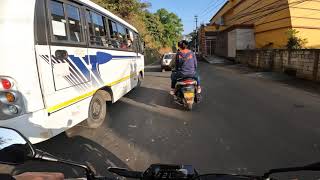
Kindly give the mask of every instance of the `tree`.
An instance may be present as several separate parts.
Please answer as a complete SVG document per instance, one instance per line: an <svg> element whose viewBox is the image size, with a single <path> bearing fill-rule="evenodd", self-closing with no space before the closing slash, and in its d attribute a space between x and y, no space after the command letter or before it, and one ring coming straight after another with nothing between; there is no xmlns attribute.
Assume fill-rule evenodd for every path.
<svg viewBox="0 0 320 180"><path fill-rule="evenodd" d="M133 15L135 14L139 14L145 10L151 5L147 3L142 3L136 0L93 0L94 2L118 15L123 18L129 18Z"/></svg>
<svg viewBox="0 0 320 180"><path fill-rule="evenodd" d="M158 16L160 21L163 25L164 30L163 33L163 37L162 42L163 46L168 46L170 47L175 46L176 43L180 40L182 35L183 29L182 21L181 20L176 14L168 12L167 10L162 8L163 9L159 9L155 14L157 16Z"/></svg>
<svg viewBox="0 0 320 180"><path fill-rule="evenodd" d="M194 48L197 42L197 47L199 45L198 36L196 31L194 29L194 31L188 34L191 38L191 41L189 43L190 48L193 49L194 49Z"/></svg>
<svg viewBox="0 0 320 180"><path fill-rule="evenodd" d="M164 31L164 27L162 23L160 21L159 17L151 13L146 11L145 14L145 18L144 20L149 33L154 39L157 42L161 45L163 46L164 44L163 45L164 40L163 39Z"/></svg>
<svg viewBox="0 0 320 180"><path fill-rule="evenodd" d="M298 36L299 31L295 29L290 29L286 32L288 39L287 44L287 48L290 49L300 49L304 48L304 47L307 43L307 39L303 39L299 37Z"/></svg>

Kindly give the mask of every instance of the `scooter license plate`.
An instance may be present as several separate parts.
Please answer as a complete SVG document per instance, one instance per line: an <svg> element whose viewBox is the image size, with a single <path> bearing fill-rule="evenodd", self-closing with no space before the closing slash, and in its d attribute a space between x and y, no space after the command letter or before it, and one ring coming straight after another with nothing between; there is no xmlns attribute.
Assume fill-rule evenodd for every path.
<svg viewBox="0 0 320 180"><path fill-rule="evenodd" d="M188 99L194 98L195 94L192 92L185 92L184 95L185 98Z"/></svg>

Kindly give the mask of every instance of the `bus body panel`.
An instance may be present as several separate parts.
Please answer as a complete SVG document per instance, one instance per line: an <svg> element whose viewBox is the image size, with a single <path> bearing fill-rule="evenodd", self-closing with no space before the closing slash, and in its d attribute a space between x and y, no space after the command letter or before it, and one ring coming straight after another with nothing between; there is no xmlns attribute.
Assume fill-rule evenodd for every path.
<svg viewBox="0 0 320 180"><path fill-rule="evenodd" d="M53 137L59 134L76 125L88 117L88 114L87 114L91 98L87 98L72 105L67 108L62 109L54 113L49 116L47 110L45 109L31 113L25 114L21 116L0 122L0 125L13 128L19 130L23 134L33 143L38 143Z"/></svg>
<svg viewBox="0 0 320 180"><path fill-rule="evenodd" d="M69 105L68 101L73 100L70 104L93 95L95 91L105 86L111 87L114 101L116 101L137 85L137 77L139 72L137 64L137 53L133 52L118 51L112 50L96 49L90 48L89 51L88 56L83 53L79 53L79 50L83 50L82 48L62 46L57 47L51 46L51 53L56 50L66 50L69 56L67 60L70 63L68 67L72 72L67 71L66 73L70 73L67 78L60 76L55 76L56 68L55 64L64 63L57 59L52 55L48 54L48 50L44 45L36 47L39 67L43 84L45 104L49 113L53 113L56 111ZM102 62L98 59L105 56L110 57L109 61ZM58 84L60 85L65 84L64 88L59 87L59 88L53 86ZM80 81L86 77L85 81Z"/></svg>
<svg viewBox="0 0 320 180"><path fill-rule="evenodd" d="M50 44L50 39L45 40L44 36L50 36L50 29L45 23L43 27L48 35L43 36L40 45L35 39L35 35L38 31L33 27L39 27L34 18L36 1L43 3L39 7L43 9L43 15L45 18L45 9L44 0L2 0L0 3L0 46L1 60L0 67L0 76L9 76L14 79L25 103L25 112L17 117L5 120L0 120L0 126L5 126L14 128L22 132L33 143L37 143L50 138L74 126L87 118L89 106L92 97L97 90L101 88L108 87L112 92L112 101L115 102L127 93L137 85L139 73L144 71L144 62L143 55L136 52L87 47L83 44L79 46ZM136 31L136 29L121 19L112 14L108 11L89 1L85 0L79 0L79 2L83 2L85 6L90 6L102 12L131 29ZM68 56L64 58L59 58L59 53L66 51Z"/></svg>
<svg viewBox="0 0 320 180"><path fill-rule="evenodd" d="M0 71L0 76L8 76L14 79L19 92L23 95L24 109L24 113L34 112L44 108L39 80L35 55L34 38L34 18L35 0L29 0L25 1L17 0L0 0L0 52L1 56Z"/></svg>
<svg viewBox="0 0 320 180"><path fill-rule="evenodd" d="M96 69L98 69L97 76L99 78L102 80L100 87L106 86L111 87L113 94L113 98L114 102L119 99L137 85L137 71L136 60L137 52L130 52L110 50L100 49L89 48L88 52L91 58L98 58L97 60L99 61L99 56L96 54L101 54L110 57L109 61L105 62L101 62ZM93 59L90 59L90 63L91 61Z"/></svg>

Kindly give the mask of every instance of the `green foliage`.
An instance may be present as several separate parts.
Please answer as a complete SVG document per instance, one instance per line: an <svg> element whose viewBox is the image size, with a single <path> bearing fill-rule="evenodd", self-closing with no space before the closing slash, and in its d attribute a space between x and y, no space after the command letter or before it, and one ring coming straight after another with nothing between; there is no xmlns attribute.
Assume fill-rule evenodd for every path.
<svg viewBox="0 0 320 180"><path fill-rule="evenodd" d="M198 36L196 32L197 31L194 31L190 33L187 35L191 36L191 43L190 41L189 45L191 49L194 48L195 43L200 43L198 42L197 42Z"/></svg>
<svg viewBox="0 0 320 180"><path fill-rule="evenodd" d="M181 20L176 14L169 12L165 9L161 9L154 13L149 12L147 9L150 5L149 3L140 2L140 0L91 0L115 14L124 19L138 29L139 32L146 44L146 59L159 59L161 50L167 47L174 47L180 39L182 35L183 27Z"/></svg>
<svg viewBox="0 0 320 180"><path fill-rule="evenodd" d="M164 27L162 23L160 21L159 17L154 14L153 14L149 12L145 12L145 14L144 21L146 26L149 33L153 38L153 39L160 44L157 45L163 45L163 39Z"/></svg>
<svg viewBox="0 0 320 180"><path fill-rule="evenodd" d="M288 31L286 33L288 38L287 47L289 49L300 49L304 48L307 43L307 39L303 39L299 37L298 36L299 31L295 29L288 29Z"/></svg>
<svg viewBox="0 0 320 180"><path fill-rule="evenodd" d="M108 10L111 11L116 14L123 18L127 18L134 14L139 14L144 10L150 6L148 3L142 3L136 0L92 0L96 3Z"/></svg>
<svg viewBox="0 0 320 180"><path fill-rule="evenodd" d="M162 36L163 34L162 41L162 45L164 46L173 47L181 38L182 33L183 29L182 21L181 20L176 14L168 12L167 10L162 8L163 9L159 9L155 14L159 19L162 25L163 25L163 29Z"/></svg>

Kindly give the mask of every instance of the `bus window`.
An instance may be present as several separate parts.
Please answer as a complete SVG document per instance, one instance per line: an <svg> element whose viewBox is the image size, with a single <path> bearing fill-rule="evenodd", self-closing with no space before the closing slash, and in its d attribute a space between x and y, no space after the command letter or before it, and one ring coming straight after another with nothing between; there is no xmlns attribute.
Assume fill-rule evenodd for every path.
<svg viewBox="0 0 320 180"><path fill-rule="evenodd" d="M117 23L118 35L118 40L120 44L120 48L123 49L128 49L128 35L126 29L121 24Z"/></svg>
<svg viewBox="0 0 320 180"><path fill-rule="evenodd" d="M92 26L93 28L93 26L91 18L90 11L87 10L86 13L86 17L88 25L90 39L90 43L94 41L94 35L93 37L94 34Z"/></svg>
<svg viewBox="0 0 320 180"><path fill-rule="evenodd" d="M112 21L109 19L108 21L110 34L111 38L111 40L110 44L112 48L118 48L120 47L119 36L116 23Z"/></svg>
<svg viewBox="0 0 320 180"><path fill-rule="evenodd" d="M141 54L145 54L144 53L145 44L140 35L138 35L139 37L140 51Z"/></svg>
<svg viewBox="0 0 320 180"><path fill-rule="evenodd" d="M66 29L66 19L65 19L63 3L62 3L55 1L50 1L51 20L52 26L52 32L55 40L68 40Z"/></svg>
<svg viewBox="0 0 320 180"><path fill-rule="evenodd" d="M134 33L134 37L135 41L134 40L134 45L136 49L135 50L140 53L141 52L140 49L139 39L139 35L136 33Z"/></svg>
<svg viewBox="0 0 320 180"><path fill-rule="evenodd" d="M133 49L134 51L134 41L133 32L130 30L126 29L127 35L127 39L128 49L132 51Z"/></svg>
<svg viewBox="0 0 320 180"><path fill-rule="evenodd" d="M141 38L139 34L135 33L134 35L135 39L136 39L135 44L137 47L137 52L138 52L142 54L144 54L144 43Z"/></svg>
<svg viewBox="0 0 320 180"><path fill-rule="evenodd" d="M90 41L91 45L102 46L108 46L107 40L108 38L106 32L104 17L93 12L91 12L87 11L87 19L89 27Z"/></svg>
<svg viewBox="0 0 320 180"><path fill-rule="evenodd" d="M80 16L80 12L78 8L68 4L66 7L66 11L67 11L69 27L70 35L70 40L72 41L79 42L83 42L82 31Z"/></svg>

